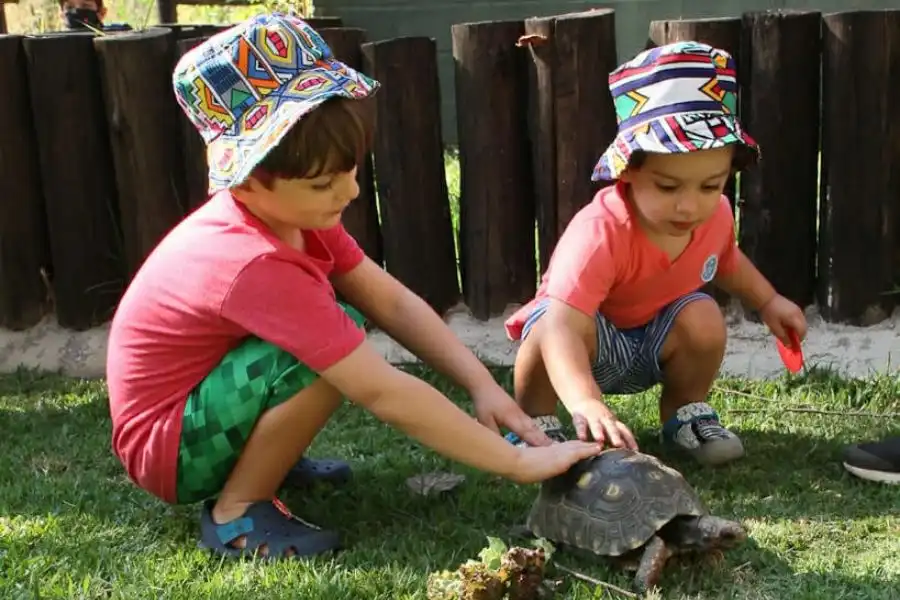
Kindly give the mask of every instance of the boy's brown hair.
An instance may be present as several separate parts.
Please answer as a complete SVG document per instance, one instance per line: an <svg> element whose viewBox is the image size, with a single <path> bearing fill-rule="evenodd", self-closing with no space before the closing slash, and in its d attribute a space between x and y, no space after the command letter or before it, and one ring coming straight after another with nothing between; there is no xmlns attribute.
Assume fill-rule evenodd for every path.
<svg viewBox="0 0 900 600"><path fill-rule="evenodd" d="M732 162L732 168L733 172L740 172L752 166L756 161L753 151L746 147L740 144L735 144ZM640 150L635 150L629 159L628 168L633 169L641 169L647 158L647 152Z"/></svg>
<svg viewBox="0 0 900 600"><path fill-rule="evenodd" d="M327 173L349 171L359 164L371 146L374 130L374 108L368 101L336 97L328 100L299 120L255 168L251 175L267 188L271 187L273 179L315 178Z"/></svg>

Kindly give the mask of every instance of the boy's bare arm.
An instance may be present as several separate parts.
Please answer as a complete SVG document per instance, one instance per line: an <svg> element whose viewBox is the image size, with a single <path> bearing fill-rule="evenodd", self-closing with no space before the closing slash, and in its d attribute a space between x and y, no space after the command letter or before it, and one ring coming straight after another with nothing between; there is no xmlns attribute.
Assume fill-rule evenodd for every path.
<svg viewBox="0 0 900 600"><path fill-rule="evenodd" d="M596 327L594 318L555 299L551 299L548 309L542 318L541 355L550 381L560 400L571 413L575 404L587 399L602 400L602 392L593 377L590 362L589 349L585 340L595 335Z"/></svg>
<svg viewBox="0 0 900 600"><path fill-rule="evenodd" d="M453 333L428 304L367 257L360 265L348 273L335 278L334 285L351 303L368 317L381 329L426 363L464 388L473 396L477 396L480 389L492 388L497 385L487 368L478 359Z"/></svg>
<svg viewBox="0 0 900 600"><path fill-rule="evenodd" d="M717 275L713 281L714 285L743 301L754 310L759 310L778 294L775 289L739 248L735 248L737 264L735 269L727 275Z"/></svg>
<svg viewBox="0 0 900 600"><path fill-rule="evenodd" d="M601 444L608 442L612 446L638 449L637 443L628 427L620 421L602 400L602 392L593 376L588 340L596 334L595 318L553 298L543 318L540 344L541 356L551 383L556 393L571 415L579 439L588 440L588 431L594 439Z"/></svg>
<svg viewBox="0 0 900 600"><path fill-rule="evenodd" d="M321 373L322 377L334 386L353 402L370 411L380 420L396 428L443 455L470 466L516 480L521 470L518 465L520 450L483 426L427 383L390 365L368 341L364 341L358 348L345 358Z"/></svg>

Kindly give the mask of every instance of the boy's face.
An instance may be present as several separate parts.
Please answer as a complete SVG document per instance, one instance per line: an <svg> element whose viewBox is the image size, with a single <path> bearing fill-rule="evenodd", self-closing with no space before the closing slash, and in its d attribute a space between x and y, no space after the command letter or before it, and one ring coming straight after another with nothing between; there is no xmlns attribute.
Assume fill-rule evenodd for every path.
<svg viewBox="0 0 900 600"><path fill-rule="evenodd" d="M692 230L712 216L718 207L723 190L732 170L733 147L728 147L680 154L658 154L648 153L644 162L640 167L627 169L621 176L621 180L631 185L633 203L645 224L655 234L676 237L690 235Z"/></svg>
<svg viewBox="0 0 900 600"><path fill-rule="evenodd" d="M60 18L65 22L67 21L66 14L68 10L79 10L95 12L101 22L105 18L106 12L106 6L99 6L97 0L67 0L60 5Z"/></svg>
<svg viewBox="0 0 900 600"><path fill-rule="evenodd" d="M313 178L289 179L274 178L268 188L251 176L241 188L234 190L234 194L251 212L265 223L280 237L288 240L295 229L326 229L336 226L340 221L343 211L360 193L356 177L358 170L354 167L351 171L329 173Z"/></svg>

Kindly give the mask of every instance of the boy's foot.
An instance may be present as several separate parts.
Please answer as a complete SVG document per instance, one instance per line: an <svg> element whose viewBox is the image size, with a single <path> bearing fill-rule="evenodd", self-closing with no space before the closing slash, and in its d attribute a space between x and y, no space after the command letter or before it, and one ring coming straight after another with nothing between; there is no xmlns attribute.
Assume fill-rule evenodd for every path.
<svg viewBox="0 0 900 600"><path fill-rule="evenodd" d="M204 502L201 514L201 540L198 546L219 555L246 558L256 557L269 560L285 558L303 558L337 550L341 548L339 535L335 532L321 529L294 516L279 500L252 503L243 516L221 524L215 522L212 515L215 499Z"/></svg>
<svg viewBox="0 0 900 600"><path fill-rule="evenodd" d="M705 401L682 406L663 426L663 439L693 456L700 463L707 466L717 466L737 459L743 456L744 450L741 440L721 424L717 412Z"/></svg>
<svg viewBox="0 0 900 600"><path fill-rule="evenodd" d="M554 415L547 415L543 416L531 417L535 423L553 442L562 443L567 441L561 421ZM505 435L505 439L514 445L520 447L528 446L526 442L513 432L510 432Z"/></svg>
<svg viewBox="0 0 900 600"><path fill-rule="evenodd" d="M870 481L896 485L900 484L900 437L892 437L880 441L863 443L849 446L844 449L843 456L843 466L848 472L857 477Z"/></svg>
<svg viewBox="0 0 900 600"><path fill-rule="evenodd" d="M330 483L334 485L339 485L348 481L352 474L350 466L347 462L334 459L313 459L304 456L292 467L285 478L283 485L296 488L304 488L316 483Z"/></svg>

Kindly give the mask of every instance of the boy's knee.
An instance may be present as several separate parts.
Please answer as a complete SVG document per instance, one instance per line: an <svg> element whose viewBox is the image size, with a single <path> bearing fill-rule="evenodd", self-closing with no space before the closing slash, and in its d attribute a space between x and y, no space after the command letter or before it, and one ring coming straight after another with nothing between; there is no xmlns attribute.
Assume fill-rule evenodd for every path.
<svg viewBox="0 0 900 600"><path fill-rule="evenodd" d="M727 332L723 312L712 298L696 300L690 303L681 310L675 320L673 329L678 347L699 352L706 352L719 350L725 347Z"/></svg>

